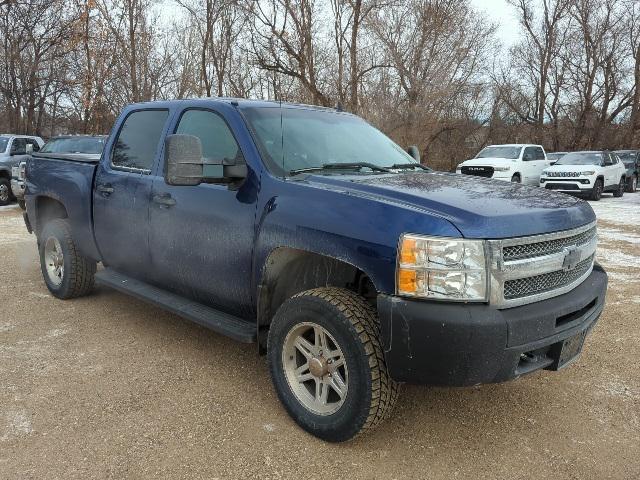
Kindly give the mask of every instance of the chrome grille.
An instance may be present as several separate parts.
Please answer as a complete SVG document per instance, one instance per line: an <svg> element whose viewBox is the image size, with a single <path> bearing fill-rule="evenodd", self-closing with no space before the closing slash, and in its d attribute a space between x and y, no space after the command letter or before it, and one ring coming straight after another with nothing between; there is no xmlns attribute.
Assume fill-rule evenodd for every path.
<svg viewBox="0 0 640 480"><path fill-rule="evenodd" d="M593 269L597 239L596 226L595 222L578 228L549 234L489 241L491 256L491 269L490 302L500 308L508 308L535 302L569 292L587 278Z"/></svg>
<svg viewBox="0 0 640 480"><path fill-rule="evenodd" d="M567 246L577 246L586 244L596 236L596 228L594 227L586 231L569 237L567 237L526 244L522 244L503 247L503 259L506 261L542 256L560 252Z"/></svg>
<svg viewBox="0 0 640 480"><path fill-rule="evenodd" d="M571 284L585 274L591 267L594 259L593 255L588 258L578 263L574 269L567 271L561 270L530 277L506 281L504 285L504 298L508 300L537 294L550 291Z"/></svg>

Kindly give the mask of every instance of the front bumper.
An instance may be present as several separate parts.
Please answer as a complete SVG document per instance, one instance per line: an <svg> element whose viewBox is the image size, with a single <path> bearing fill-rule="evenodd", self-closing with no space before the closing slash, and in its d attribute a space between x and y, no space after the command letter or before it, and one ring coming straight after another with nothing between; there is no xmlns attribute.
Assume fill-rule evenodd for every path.
<svg viewBox="0 0 640 480"><path fill-rule="evenodd" d="M540 180L540 187L557 191L573 193L590 192L593 188L594 184L594 180L588 177L582 178L577 178L569 180L561 177L558 178L554 177L542 177Z"/></svg>
<svg viewBox="0 0 640 480"><path fill-rule="evenodd" d="M11 187L13 195L19 200L20 200L24 199L25 185L25 183L14 179L12 179L11 182Z"/></svg>
<svg viewBox="0 0 640 480"><path fill-rule="evenodd" d="M603 310L607 285L607 274L597 263L592 273L583 283L568 293L535 303L503 310L484 304L449 303L414 300L379 294L378 303L382 341L389 373L395 381L410 383L455 386L465 386L506 381L543 368L554 370L560 368L560 349L564 340L582 333L587 334L594 326Z"/></svg>

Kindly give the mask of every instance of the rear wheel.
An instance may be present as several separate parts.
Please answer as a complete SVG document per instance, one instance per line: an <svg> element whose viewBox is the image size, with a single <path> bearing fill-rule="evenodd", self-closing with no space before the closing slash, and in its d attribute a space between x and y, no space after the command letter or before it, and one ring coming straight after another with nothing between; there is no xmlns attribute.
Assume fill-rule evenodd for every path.
<svg viewBox="0 0 640 480"><path fill-rule="evenodd" d="M11 188L9 180L0 176L0 206L4 206L10 203L12 199Z"/></svg>
<svg viewBox="0 0 640 480"><path fill-rule="evenodd" d="M633 174L627 181L627 192L634 193L637 191L637 184L638 178L637 180L637 175Z"/></svg>
<svg viewBox="0 0 640 480"><path fill-rule="evenodd" d="M62 299L68 299L85 295L92 290L94 283L94 275L96 271L96 262L81 255L78 251L72 237L69 222L65 219L55 219L45 225L38 241L42 274L48 289L56 297Z"/></svg>
<svg viewBox="0 0 640 480"><path fill-rule="evenodd" d="M511 182L516 183L521 183L521 178L520 174L517 173L513 175L511 179Z"/></svg>
<svg viewBox="0 0 640 480"><path fill-rule="evenodd" d="M618 198L623 196L626 188L626 179L622 176L618 185L617 189L613 192L613 196Z"/></svg>
<svg viewBox="0 0 640 480"><path fill-rule="evenodd" d="M270 328L268 340L268 358L272 379L280 400L296 423L308 432L327 441L338 442L349 440L360 433L372 429L390 415L398 395L398 385L389 377L380 343L376 312L363 298L348 290L336 288L319 288L303 292L289 299L278 309Z"/></svg>
<svg viewBox="0 0 640 480"><path fill-rule="evenodd" d="M601 198L604 186L603 181L601 178L596 179L596 180L591 192L590 199L595 201L599 201Z"/></svg>

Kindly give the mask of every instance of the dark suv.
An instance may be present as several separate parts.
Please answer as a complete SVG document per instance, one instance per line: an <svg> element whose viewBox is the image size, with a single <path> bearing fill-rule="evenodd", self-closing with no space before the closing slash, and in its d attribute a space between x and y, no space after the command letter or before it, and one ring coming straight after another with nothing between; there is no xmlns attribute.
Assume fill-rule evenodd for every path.
<svg viewBox="0 0 640 480"><path fill-rule="evenodd" d="M636 192L637 188L638 177L640 172L640 150L620 150L615 152L623 162L626 168L627 188L627 192Z"/></svg>

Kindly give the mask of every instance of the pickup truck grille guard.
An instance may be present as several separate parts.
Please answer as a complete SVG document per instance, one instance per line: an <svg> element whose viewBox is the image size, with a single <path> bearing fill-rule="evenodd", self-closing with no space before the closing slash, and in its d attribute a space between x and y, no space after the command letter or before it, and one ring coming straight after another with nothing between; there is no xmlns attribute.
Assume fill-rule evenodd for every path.
<svg viewBox="0 0 640 480"><path fill-rule="evenodd" d="M500 308L508 308L535 302L566 293L584 281L590 274L593 268L597 241L597 234L595 222L579 228L550 234L528 237L489 241L491 269L490 302Z"/></svg>

